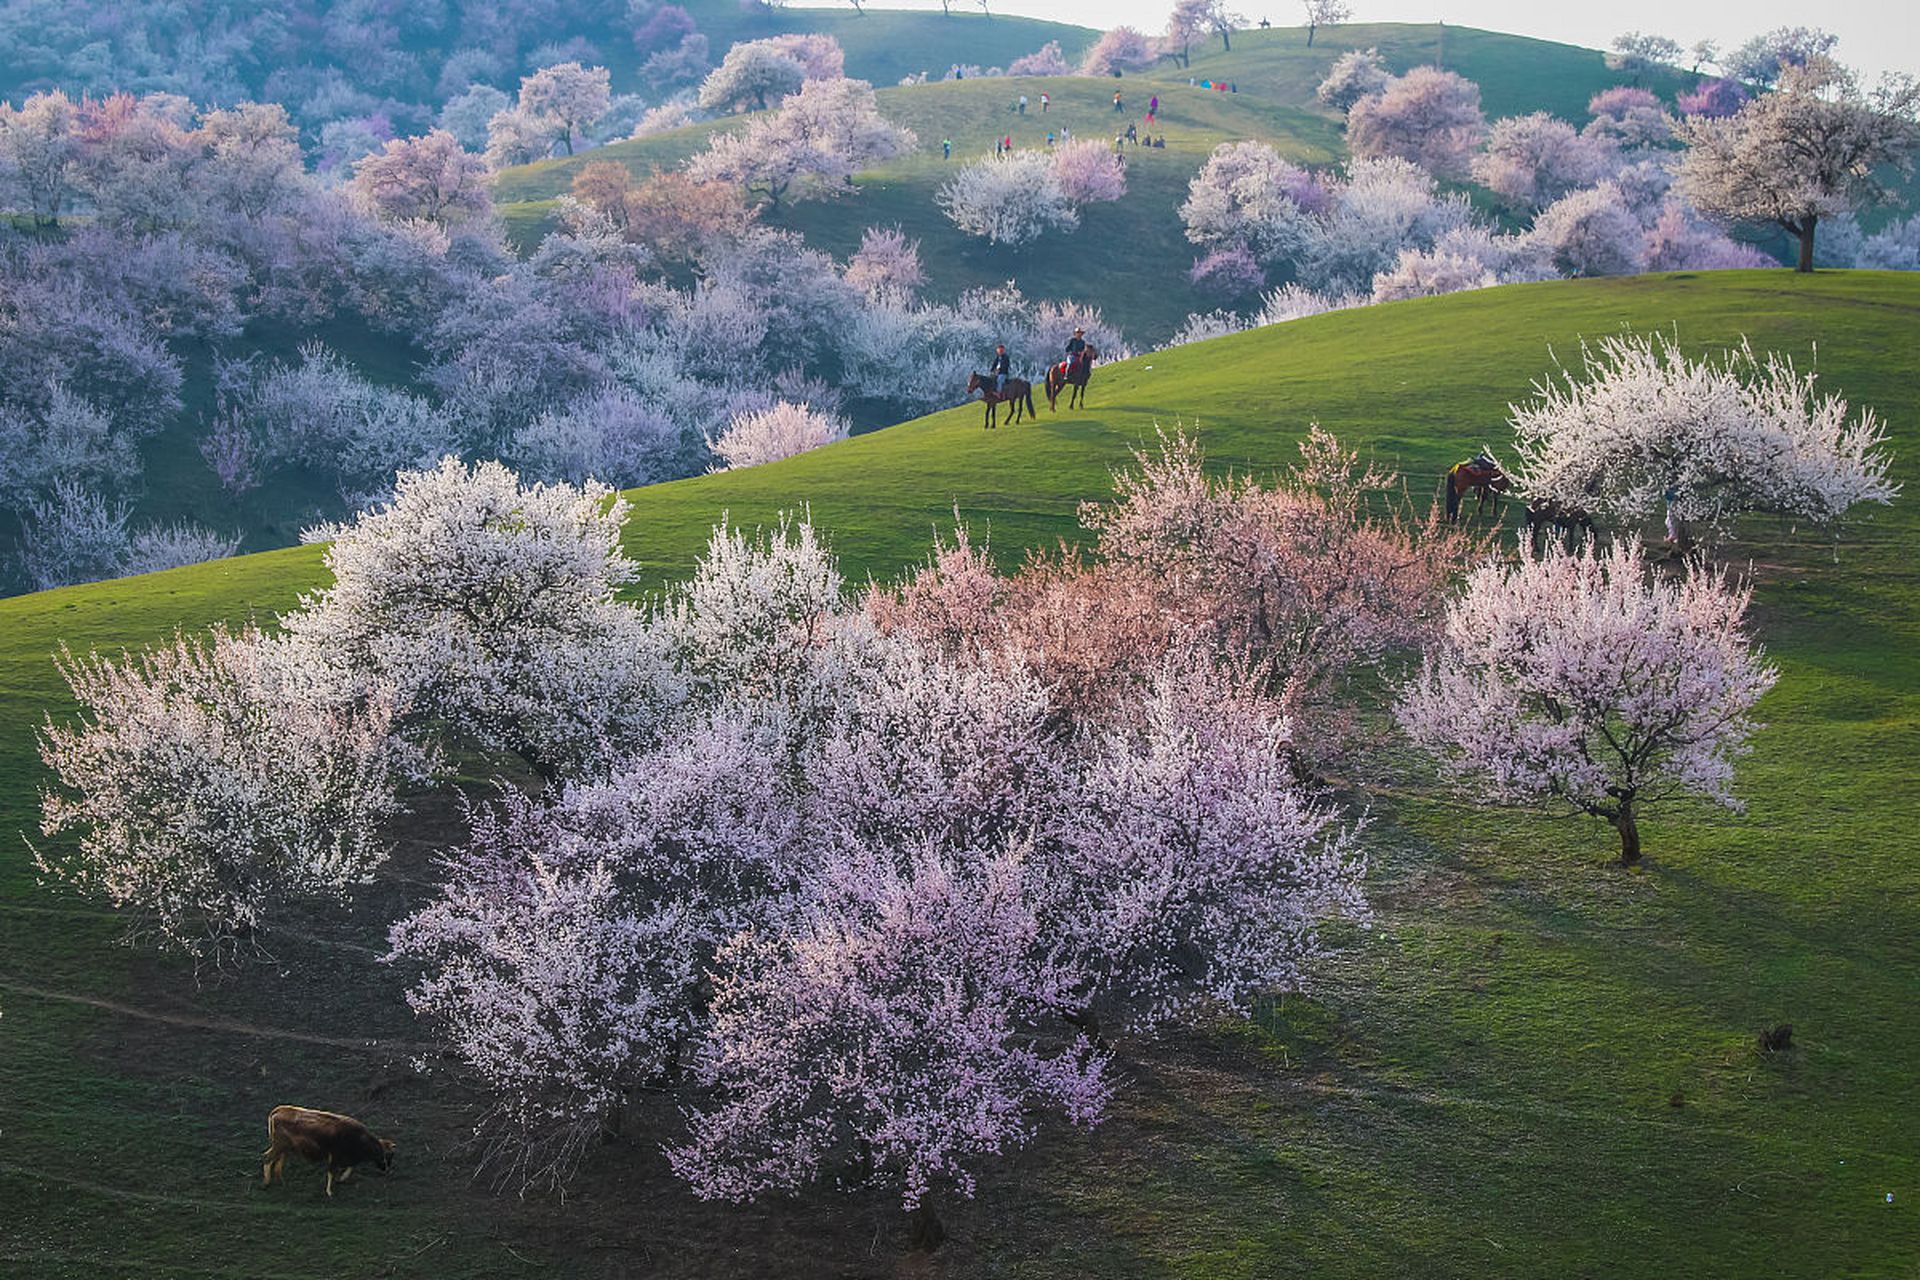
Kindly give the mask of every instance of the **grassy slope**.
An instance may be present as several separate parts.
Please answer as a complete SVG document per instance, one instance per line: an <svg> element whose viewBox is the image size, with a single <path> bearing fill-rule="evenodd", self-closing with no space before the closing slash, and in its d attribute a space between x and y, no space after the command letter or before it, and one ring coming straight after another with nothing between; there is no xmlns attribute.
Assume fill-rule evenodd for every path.
<svg viewBox="0 0 1920 1280"><path fill-rule="evenodd" d="M1290 997L1253 1020L1130 1049L1120 1112L1091 1137L1057 1132L989 1178L978 1201L948 1214L958 1241L913 1274L1105 1276L1906 1275L1920 1251L1920 1105L1910 1075L1920 1044L1920 879L1905 804L1920 782L1920 570L1915 564L1920 278L1771 272L1524 285L1317 318L1102 370L1090 410L987 436L962 408L770 467L641 490L630 538L656 581L682 574L718 514L755 522L807 501L856 575L909 563L956 504L1008 559L1069 529L1076 502L1105 492L1108 469L1159 423L1196 419L1216 463L1277 466L1312 419L1423 477L1501 433L1504 405L1582 335L1663 326L1696 350L1737 339L1818 359L1825 384L1884 412L1910 496L1834 552L1819 538L1760 528L1758 629L1785 671L1742 779L1746 816L1677 809L1646 824L1650 866L1638 875L1610 870L1606 829L1459 806L1411 780L1373 802L1377 927L1324 973L1315 998ZM752 1210L706 1208L677 1191L655 1153L661 1125L594 1156L569 1206L492 1199L467 1183L456 1090L415 1080L396 1064L411 1029L393 975L359 953L422 887L389 876L352 917L323 916L307 935L276 939L283 965L196 990L179 967L104 945L112 926L97 910L38 891L19 845L0 854L0 1259L25 1275L512 1275L893 1274L891 1221L826 1193ZM32 820L31 724L61 701L46 655L55 643L116 645L284 604L319 575L314 551L299 550L0 602L0 831ZM354 1109L402 1138L399 1170L322 1201L311 1177L266 1194L249 1183L261 1111L282 1100ZM339 1048L156 1021L170 1016L379 1043ZM1753 1031L1791 1020L1799 1049L1762 1060ZM129 1005L121 1014L21 992L24 987Z"/></svg>
<svg viewBox="0 0 1920 1280"><path fill-rule="evenodd" d="M898 225L920 241L932 293L949 298L963 289L1017 278L1032 297L1076 297L1098 304L1137 341L1162 341L1189 313L1216 305L1185 279L1193 256L1176 215L1189 179L1215 144L1243 138L1265 138L1302 164L1329 165L1345 151L1337 117L1314 102L1313 91L1341 50L1377 45L1397 71L1441 56L1439 27L1383 24L1324 29L1309 50L1300 28L1244 32L1224 54L1215 40L1196 52L1189 70L1165 62L1149 76L1123 79L986 80L881 89L882 110L920 135L921 153L864 175L857 195L838 202L803 204L768 221L801 231L818 247L843 256L855 249L866 225ZM1011 132L1018 146L1040 146L1049 127L1067 126L1083 137L1112 138L1117 122L1139 121L1151 94L1162 98L1160 128L1170 140L1166 151L1129 151L1129 193L1118 203L1086 209L1080 230L1019 250L987 245L958 233L934 206L934 194L950 169L939 157L939 140L953 138L957 158L989 152L994 138ZM1445 37L1445 64L1482 83L1488 117L1542 109L1583 121L1588 97L1624 78L1605 69L1598 51L1470 29L1448 28ZM547 226L550 198L566 191L577 168L593 159L619 159L639 173L678 165L726 121L509 171L499 177L495 191L517 240L531 245ZM1653 76L1649 86L1669 96L1694 78L1672 73ZM1225 93L1188 86L1187 78L1232 80L1240 92ZM1110 99L1116 86L1127 94L1128 114L1116 117ZM1024 119L1009 109L1023 91L1033 104ZM1042 90L1056 100L1046 118L1036 112Z"/></svg>

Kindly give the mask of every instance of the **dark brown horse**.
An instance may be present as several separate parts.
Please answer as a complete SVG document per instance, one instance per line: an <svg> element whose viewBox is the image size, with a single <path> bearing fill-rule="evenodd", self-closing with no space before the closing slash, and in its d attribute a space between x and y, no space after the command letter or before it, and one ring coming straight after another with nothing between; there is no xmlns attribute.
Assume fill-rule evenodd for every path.
<svg viewBox="0 0 1920 1280"><path fill-rule="evenodd" d="M971 375L967 388L969 398L976 391L981 392L986 409L984 425L988 430L997 427L998 405L1003 402L1011 405L1010 425L1021 421L1023 415L1037 417L1030 381L1009 376L1002 390L995 391L995 377L974 371Z"/></svg>
<svg viewBox="0 0 1920 1280"><path fill-rule="evenodd" d="M1484 511L1490 501L1497 495L1506 493L1511 487L1511 480L1505 475L1489 452L1484 450L1475 457L1454 465L1442 478L1447 522L1456 523L1460 516L1461 496L1470 491L1478 492L1477 512Z"/></svg>
<svg viewBox="0 0 1920 1280"><path fill-rule="evenodd" d="M1595 537L1596 529L1589 513L1582 509L1564 505L1554 498L1535 497L1527 502L1524 520L1529 549L1536 556L1540 553L1544 534L1550 529L1554 531L1564 547L1572 536L1582 532L1589 538Z"/></svg>
<svg viewBox="0 0 1920 1280"><path fill-rule="evenodd" d="M1057 411L1057 398L1063 388L1070 387L1069 408L1083 407L1085 390L1090 380L1092 366L1100 353L1089 343L1078 360L1069 359L1050 366L1045 378L1045 390L1051 411Z"/></svg>

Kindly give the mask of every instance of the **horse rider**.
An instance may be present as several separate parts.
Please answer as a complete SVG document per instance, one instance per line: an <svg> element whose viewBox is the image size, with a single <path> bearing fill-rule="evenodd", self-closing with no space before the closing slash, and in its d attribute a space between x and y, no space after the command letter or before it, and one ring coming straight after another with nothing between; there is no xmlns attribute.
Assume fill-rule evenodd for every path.
<svg viewBox="0 0 1920 1280"><path fill-rule="evenodd" d="M988 372L995 378L995 396L1001 395L1004 391L1005 384L1010 374L1010 359L1004 342L996 345L996 354Z"/></svg>
<svg viewBox="0 0 1920 1280"><path fill-rule="evenodd" d="M1088 345L1084 339L1084 327L1076 327L1065 346L1067 370L1069 374L1075 372L1084 355Z"/></svg>

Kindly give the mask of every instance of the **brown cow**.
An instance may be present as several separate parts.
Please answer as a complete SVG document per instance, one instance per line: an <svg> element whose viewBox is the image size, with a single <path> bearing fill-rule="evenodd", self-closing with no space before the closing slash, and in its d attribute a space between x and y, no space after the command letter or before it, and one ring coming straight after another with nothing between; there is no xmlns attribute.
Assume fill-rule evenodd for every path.
<svg viewBox="0 0 1920 1280"><path fill-rule="evenodd" d="M390 1169L395 1143L378 1137L360 1122L344 1115L283 1104L270 1111L267 1123L270 1142L263 1158L263 1186L270 1185L279 1175L289 1154L296 1154L310 1162L327 1164L326 1194L330 1197L335 1179L345 1182L356 1164L371 1162L383 1172Z"/></svg>

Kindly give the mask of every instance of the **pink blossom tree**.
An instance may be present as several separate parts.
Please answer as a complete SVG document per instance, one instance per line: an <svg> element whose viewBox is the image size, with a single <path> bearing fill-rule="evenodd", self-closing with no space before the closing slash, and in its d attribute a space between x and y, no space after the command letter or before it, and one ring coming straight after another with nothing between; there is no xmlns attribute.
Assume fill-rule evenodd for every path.
<svg viewBox="0 0 1920 1280"><path fill-rule="evenodd" d="M1581 367L1535 384L1533 399L1512 409L1521 487L1526 493L1630 521L1651 520L1665 511L1671 536L1684 547L1694 521L1719 529L1745 512L1767 511L1821 524L1837 520L1858 502L1889 503L1900 487L1891 481L1883 428L1870 408L1852 417L1846 399L1817 393L1815 374L1800 374L1784 355L1759 356L1744 344L1719 356L1687 357L1670 339L1629 336L1603 338L1595 347L1583 347Z"/></svg>
<svg viewBox="0 0 1920 1280"><path fill-rule="evenodd" d="M396 692L380 681L368 681L356 695L341 690L300 646L249 631L216 630L204 639L177 637L171 645L116 659L61 653L60 669L82 710L78 724L49 724L41 731L40 752L54 779L42 798L42 833L50 837L76 832L79 839L35 851L42 874L104 900L130 917L130 932L217 962L239 954L292 900L318 895L340 897L367 880L387 856L380 825L396 808L392 779L403 758L390 735Z"/></svg>
<svg viewBox="0 0 1920 1280"><path fill-rule="evenodd" d="M1589 103L1590 121L1583 132L1583 136L1630 152L1668 146L1674 139L1674 122L1659 98L1649 90L1625 86L1616 86L1592 96Z"/></svg>
<svg viewBox="0 0 1920 1280"><path fill-rule="evenodd" d="M1098 139L1076 139L1053 147L1050 157L1053 175L1065 197L1076 205L1118 200L1126 191L1126 167L1122 158Z"/></svg>
<svg viewBox="0 0 1920 1280"><path fill-rule="evenodd" d="M1741 624L1751 593L1698 566L1679 579L1650 579L1636 542L1624 538L1604 553L1593 546L1509 565L1490 561L1474 572L1448 611L1445 634L1398 703L1399 720L1414 742L1437 756L1448 775L1472 781L1477 794L1508 802L1543 802L1598 816L1616 827L1623 865L1642 858L1638 821L1646 809L1692 793L1734 808L1733 765L1756 726L1750 712L1779 674L1749 645Z"/></svg>
<svg viewBox="0 0 1920 1280"><path fill-rule="evenodd" d="M1058 40L1048 42L1035 52L1020 56L1007 65L1008 76L1064 76L1073 74L1073 67L1065 59Z"/></svg>
<svg viewBox="0 0 1920 1280"><path fill-rule="evenodd" d="M17 109L9 103L0 104L0 172L4 172L9 198L40 225L55 225L71 196L75 177L73 167L79 144L77 110L65 94L56 90L32 95Z"/></svg>
<svg viewBox="0 0 1920 1280"><path fill-rule="evenodd" d="M1442 177L1460 177L1468 173L1471 154L1486 132L1478 86L1455 73L1429 66L1416 67L1392 81L1379 93L1359 98L1348 111L1348 143L1355 158L1396 157L1411 161Z"/></svg>
<svg viewBox="0 0 1920 1280"><path fill-rule="evenodd" d="M1234 299L1257 293L1266 287L1267 278L1258 260L1245 247L1237 246L1212 250L1196 260L1189 272L1189 282L1225 299Z"/></svg>
<svg viewBox="0 0 1920 1280"><path fill-rule="evenodd" d="M450 133L436 129L423 137L388 141L382 151L361 159L355 166L350 189L363 206L385 220L428 220L445 227L491 216L492 204L486 166L482 158L464 150Z"/></svg>
<svg viewBox="0 0 1920 1280"><path fill-rule="evenodd" d="M716 136L705 151L688 160L686 171L698 181L725 181L762 196L777 210L783 200L831 196L850 189L852 176L863 168L912 150L918 143L911 131L888 122L879 112L871 86L862 80L809 80L775 112L754 119L744 131Z"/></svg>
<svg viewBox="0 0 1920 1280"><path fill-rule="evenodd" d="M1701 82L1694 90L1680 94L1675 101L1682 114L1690 117L1723 118L1734 115L1751 97L1738 82L1727 78L1713 78Z"/></svg>
<svg viewBox="0 0 1920 1280"><path fill-rule="evenodd" d="M1159 660L1128 710L1092 732L1088 763L1069 804L1047 915L1089 980L1089 1005L1099 1019L1142 1028L1222 1007L1244 1012L1254 994L1301 986L1304 965L1318 953L1317 928L1328 919L1365 919L1364 862L1352 829L1338 826L1334 807L1301 785L1294 771L1286 718L1254 684L1234 679L1196 648L1181 648Z"/></svg>
<svg viewBox="0 0 1920 1280"><path fill-rule="evenodd" d="M1106 30L1083 57L1079 74L1090 76L1102 76L1147 69L1160 59L1151 41L1139 31L1129 26L1122 25Z"/></svg>
<svg viewBox="0 0 1920 1280"><path fill-rule="evenodd" d="M688 1140L668 1152L675 1170L704 1198L743 1200L814 1181L832 1163L854 1162L854 1182L891 1189L915 1217L914 1244L930 1249L943 1237L935 1202L942 1193L973 1194L980 1162L1031 1141L1042 1112L1087 1125L1099 1120L1109 1095L1105 1058L1083 1037L1062 1041L1037 1034L1053 1007L1071 998L1074 975L1053 961L1028 899L1025 863L1017 850L953 852L910 846L894 851L854 847L835 851L810 879L806 906L793 928L775 935L742 934L720 953L710 1032L696 1067L713 1100L692 1112Z"/></svg>
<svg viewBox="0 0 1920 1280"><path fill-rule="evenodd" d="M1484 152L1472 158L1472 177L1516 210L1527 211L1541 209L1575 190L1592 185L1609 176L1615 164L1611 146L1583 136L1569 124L1541 111L1527 116L1505 118L1493 123Z"/></svg>
<svg viewBox="0 0 1920 1280"><path fill-rule="evenodd" d="M421 967L407 1002L491 1094L495 1105L480 1121L484 1161L499 1183L560 1187L601 1129L616 1126L630 1091L667 1082L681 1067L702 1027L704 973L720 944L744 927L770 920L768 907L789 890L796 817L792 797L753 726L738 717L699 720L658 748L630 759L606 781L571 787L545 804L512 791L474 815L470 843L443 863L448 878L437 899L393 927L391 959Z"/></svg>
<svg viewBox="0 0 1920 1280"><path fill-rule="evenodd" d="M845 275L848 282L869 296L891 290L910 295L925 281L918 251L919 241L909 240L897 226L892 228L868 227L864 232L859 250L849 259Z"/></svg>

